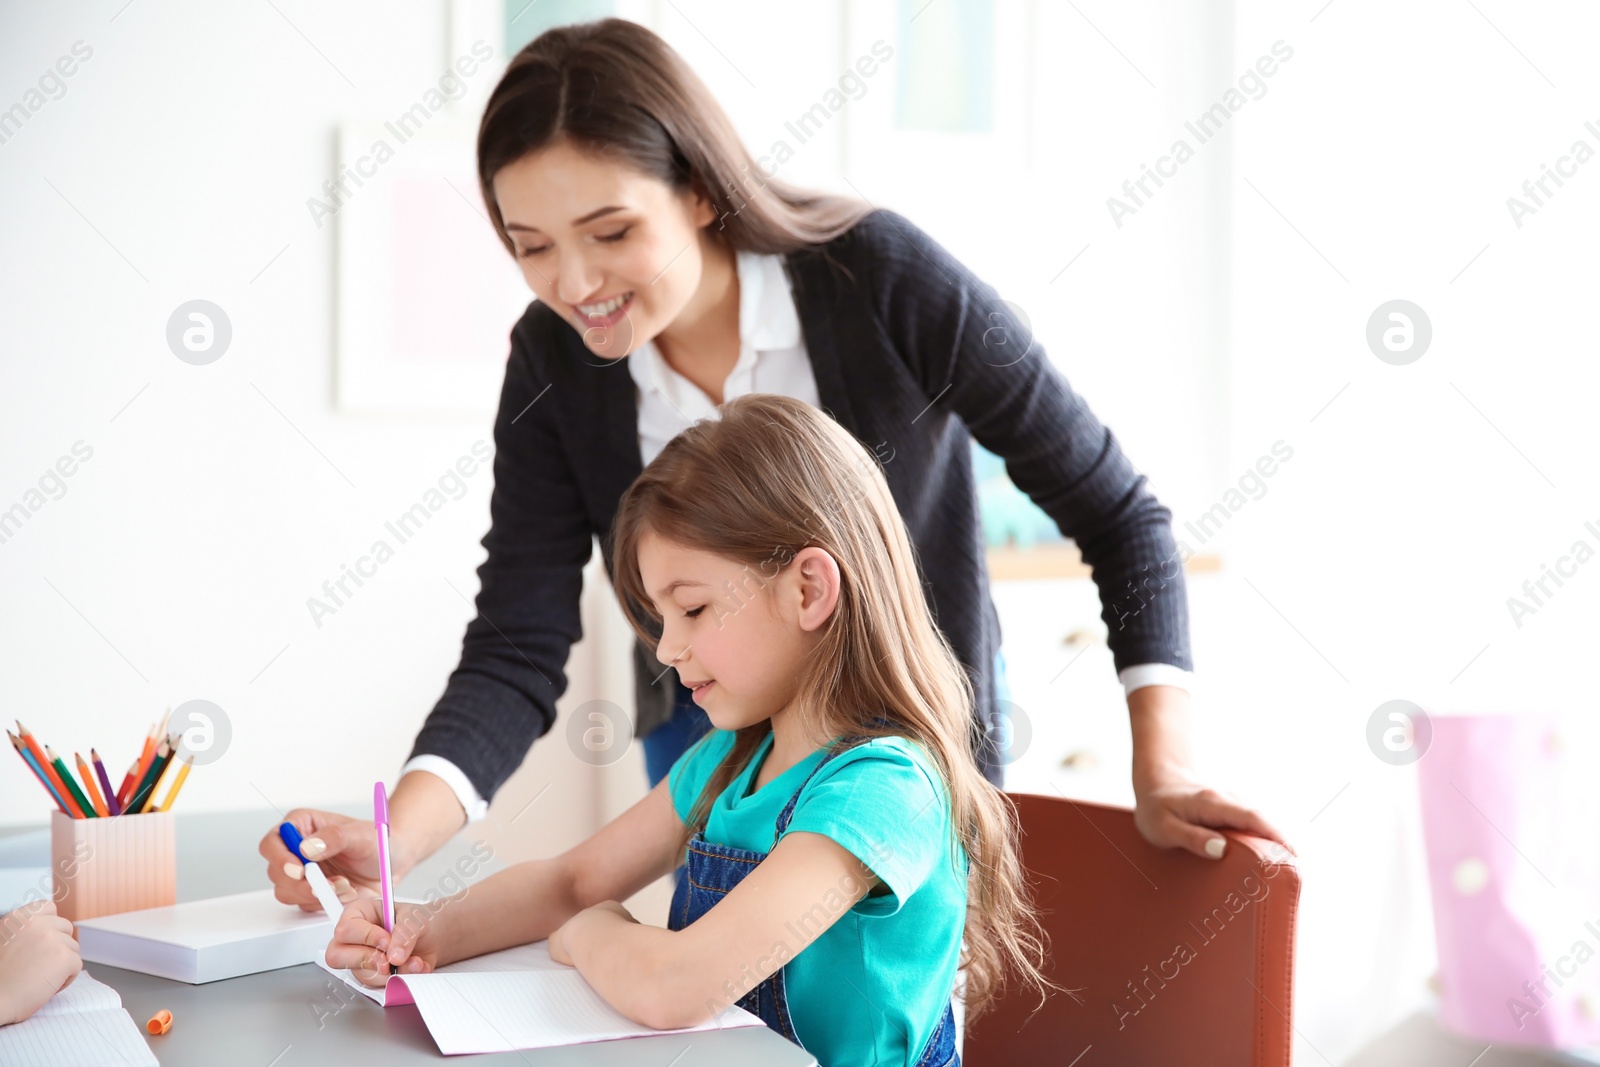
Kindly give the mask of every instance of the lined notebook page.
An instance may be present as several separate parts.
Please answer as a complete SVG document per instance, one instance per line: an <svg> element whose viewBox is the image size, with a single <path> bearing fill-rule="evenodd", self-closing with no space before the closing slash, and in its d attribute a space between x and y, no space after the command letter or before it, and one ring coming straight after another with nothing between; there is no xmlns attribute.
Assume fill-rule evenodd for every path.
<svg viewBox="0 0 1600 1067"><path fill-rule="evenodd" d="M158 1062L129 1014L123 1009L118 992L94 979L85 970L30 1018L20 1023L0 1027L0 1062L10 1067L58 1067L62 1064L100 1064L133 1067L158 1067Z"/></svg>
<svg viewBox="0 0 1600 1067"><path fill-rule="evenodd" d="M574 969L511 972L441 973L406 977L406 983L423 1018L440 1051L447 1055L541 1048L669 1033L682 1033L763 1024L757 1017L734 1006L701 1026L663 1032L631 1022L606 1004Z"/></svg>
<svg viewBox="0 0 1600 1067"><path fill-rule="evenodd" d="M568 972L572 969L553 960L549 954L547 941L540 941L529 944L521 945L456 962L441 969L437 973L521 972L538 970Z"/></svg>

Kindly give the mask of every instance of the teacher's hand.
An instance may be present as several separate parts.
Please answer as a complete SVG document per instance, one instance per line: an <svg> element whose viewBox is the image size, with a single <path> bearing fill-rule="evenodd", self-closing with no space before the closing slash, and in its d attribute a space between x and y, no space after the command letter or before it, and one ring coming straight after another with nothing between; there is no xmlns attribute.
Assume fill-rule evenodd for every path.
<svg viewBox="0 0 1600 1067"><path fill-rule="evenodd" d="M287 813L283 820L293 823L303 836L302 849L308 859L318 863L342 902L347 904L361 896L377 895L379 891L379 872L376 830L373 823L343 815L310 809L296 809ZM282 842L276 824L260 839L259 852L268 862L268 872L277 900L313 912L322 909L304 878L304 865Z"/></svg>
<svg viewBox="0 0 1600 1067"><path fill-rule="evenodd" d="M1215 831L1219 829L1236 829L1277 842L1293 853L1293 848L1282 833L1257 812L1227 792L1207 787L1184 772L1170 771L1135 785L1136 802L1135 822L1142 835L1153 844L1162 847L1180 847L1206 858L1221 859L1226 847L1226 839Z"/></svg>
<svg viewBox="0 0 1600 1067"><path fill-rule="evenodd" d="M1133 739L1133 786L1136 799L1135 822L1143 837L1159 847L1182 847L1202 857L1219 860L1226 852L1226 840L1217 829L1236 829L1277 842L1294 853L1285 836L1261 815L1229 793L1205 786L1190 773L1188 727L1189 695L1184 689L1159 684L1140 687L1127 695Z"/></svg>

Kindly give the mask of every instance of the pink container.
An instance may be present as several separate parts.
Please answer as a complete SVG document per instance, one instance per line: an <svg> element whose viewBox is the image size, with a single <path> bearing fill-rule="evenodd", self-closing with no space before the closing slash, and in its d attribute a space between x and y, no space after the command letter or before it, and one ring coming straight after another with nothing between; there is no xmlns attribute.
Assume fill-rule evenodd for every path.
<svg viewBox="0 0 1600 1067"><path fill-rule="evenodd" d="M57 914L73 921L135 910L176 904L176 854L174 812L159 812L75 820L58 810L51 814L52 866Z"/></svg>
<svg viewBox="0 0 1600 1067"><path fill-rule="evenodd" d="M1592 729L1548 715L1433 716L1432 741L1417 767L1439 960L1439 1021L1453 1031L1486 1042L1561 1049L1600 1045L1600 871L1593 772Z"/></svg>

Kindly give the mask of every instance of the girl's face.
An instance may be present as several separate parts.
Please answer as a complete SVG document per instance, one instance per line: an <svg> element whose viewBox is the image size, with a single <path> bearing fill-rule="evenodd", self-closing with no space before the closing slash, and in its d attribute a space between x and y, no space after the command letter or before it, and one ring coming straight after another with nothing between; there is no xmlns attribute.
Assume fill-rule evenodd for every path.
<svg viewBox="0 0 1600 1067"><path fill-rule="evenodd" d="M675 193L670 186L639 171L580 152L564 140L502 168L492 179L494 195L526 280L535 295L573 325L593 353L607 359L621 359L671 324L696 295L703 276L705 227L716 216L713 206L701 195Z"/></svg>
<svg viewBox="0 0 1600 1067"><path fill-rule="evenodd" d="M807 547L782 566L780 557L755 567L670 542L648 531L639 543L638 562L645 588L664 622L656 658L677 670L680 681L690 687L704 683L693 696L717 729L734 730L777 717L792 704L805 661L819 642L819 631L837 604L839 573L836 561L822 548Z"/></svg>

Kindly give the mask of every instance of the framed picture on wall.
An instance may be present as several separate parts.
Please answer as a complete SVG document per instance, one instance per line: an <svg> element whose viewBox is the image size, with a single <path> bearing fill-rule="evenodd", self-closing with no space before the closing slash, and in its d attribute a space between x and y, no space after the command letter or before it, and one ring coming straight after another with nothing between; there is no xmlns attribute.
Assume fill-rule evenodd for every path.
<svg viewBox="0 0 1600 1067"><path fill-rule="evenodd" d="M846 55L875 57L888 67L893 92L870 92L850 102L845 151L845 176L861 190L892 186L887 176L911 169L940 175L942 183L981 177L997 167L1023 168L1029 164L1032 111L1033 0L896 0L892 3L851 5L848 17Z"/></svg>
<svg viewBox="0 0 1600 1067"><path fill-rule="evenodd" d="M350 412L455 415L492 420L509 350L509 333L533 298L516 264L493 231L478 186L475 161L475 126L439 116L408 134L391 122L347 122L341 129L339 141L340 174L366 175L337 209L336 388L338 408Z"/></svg>

